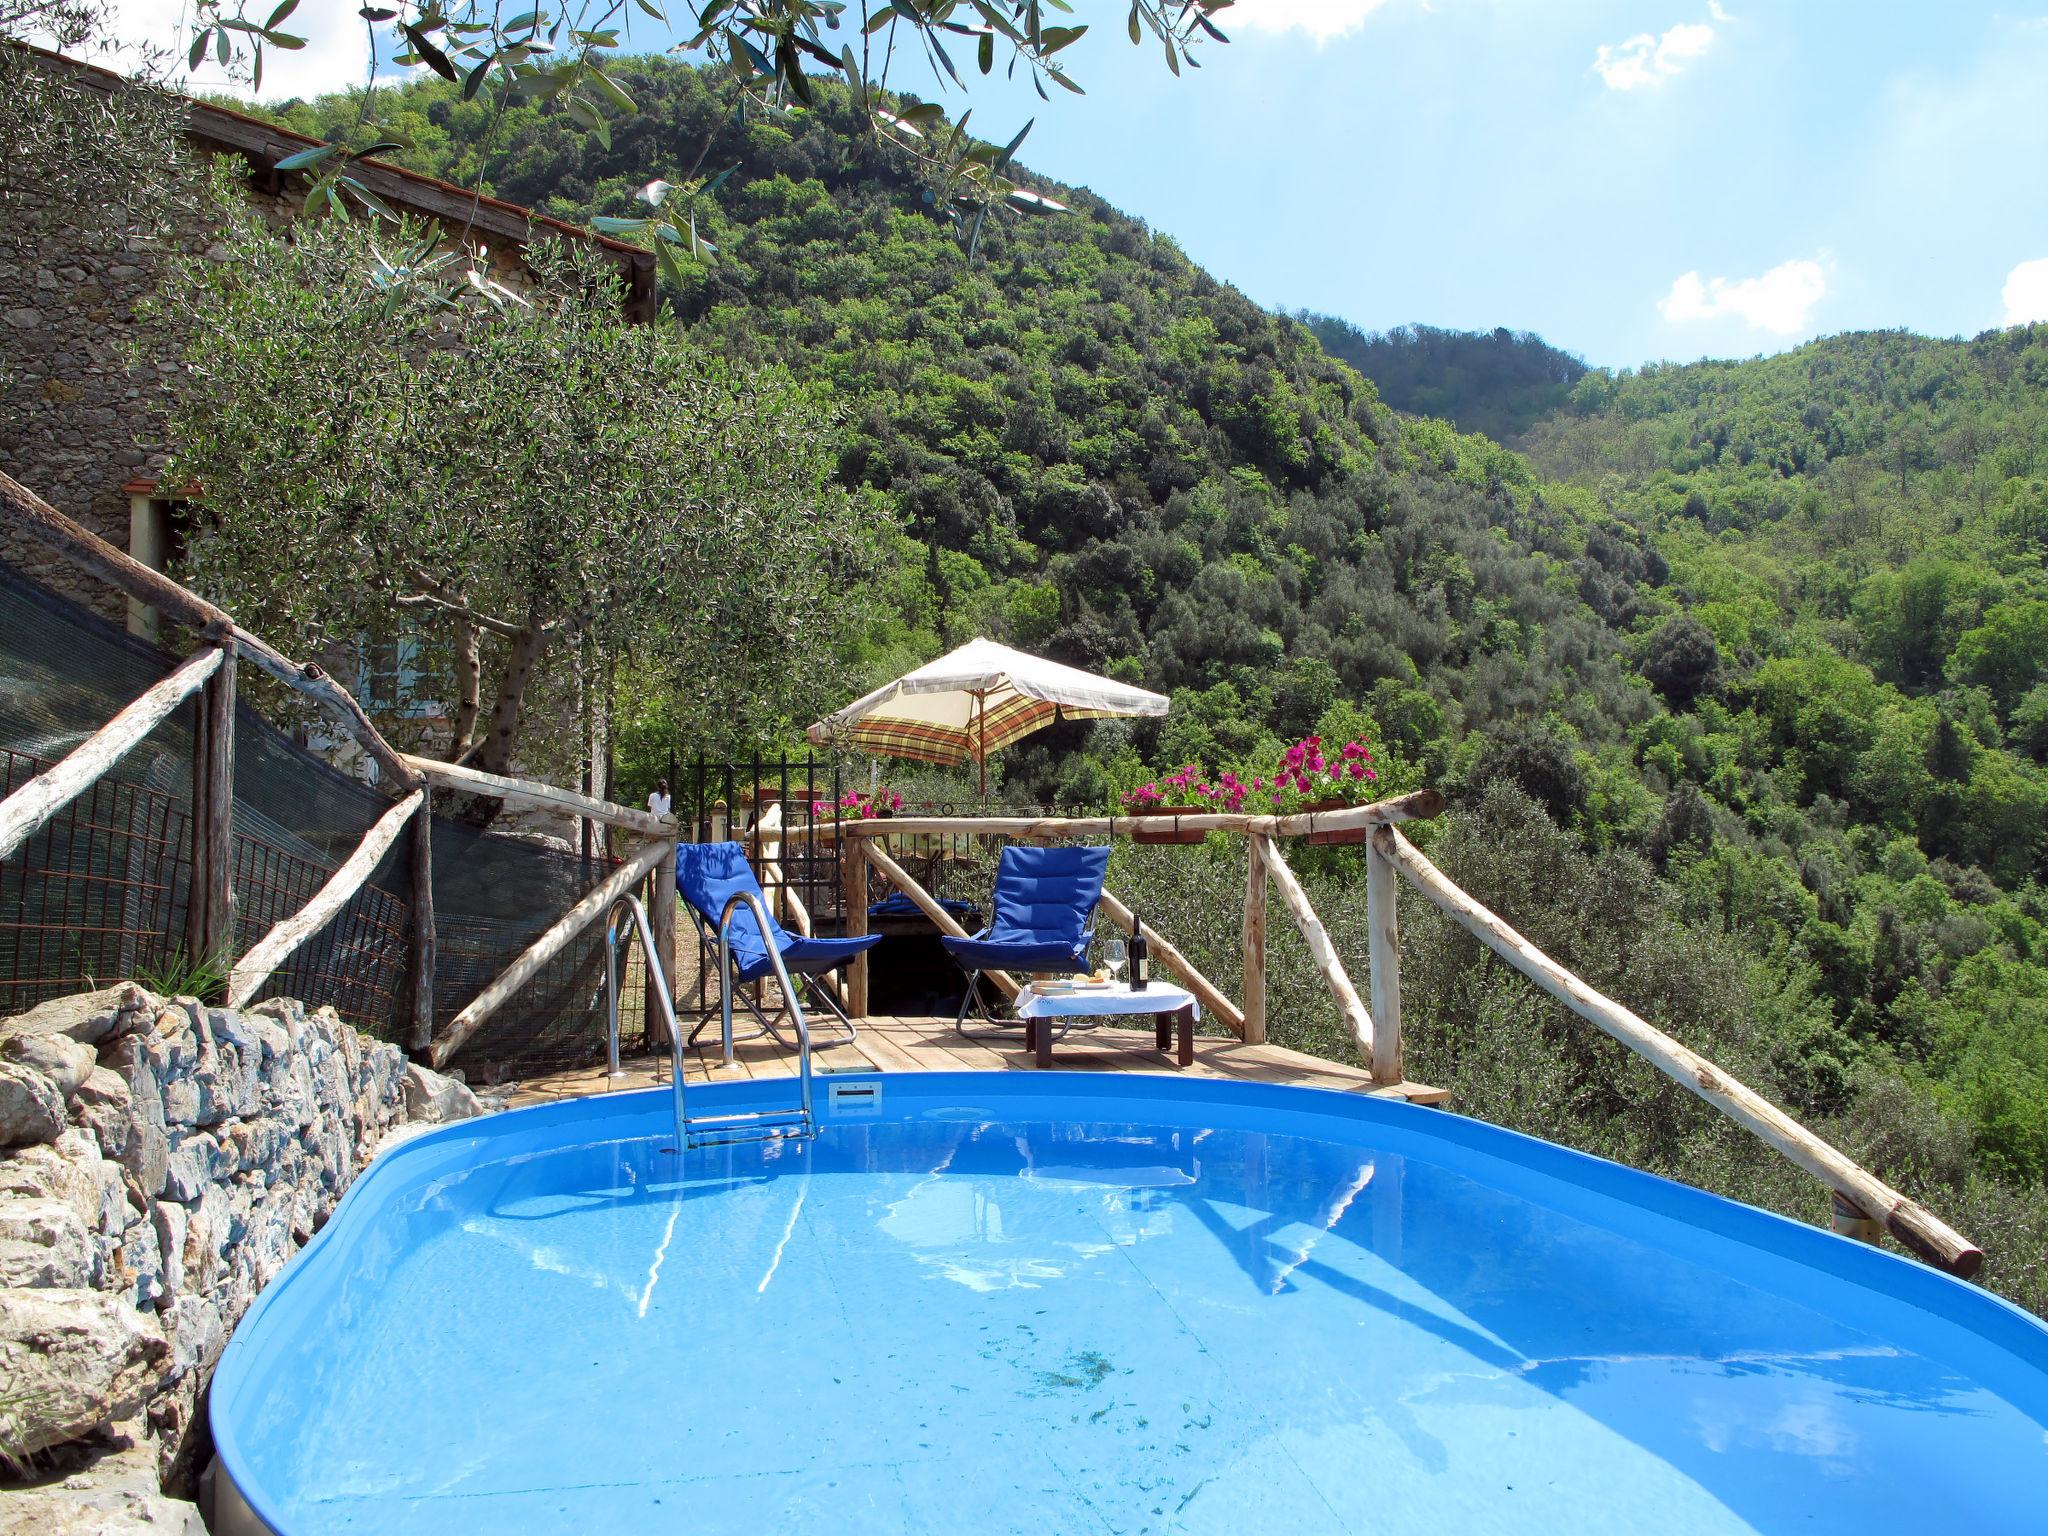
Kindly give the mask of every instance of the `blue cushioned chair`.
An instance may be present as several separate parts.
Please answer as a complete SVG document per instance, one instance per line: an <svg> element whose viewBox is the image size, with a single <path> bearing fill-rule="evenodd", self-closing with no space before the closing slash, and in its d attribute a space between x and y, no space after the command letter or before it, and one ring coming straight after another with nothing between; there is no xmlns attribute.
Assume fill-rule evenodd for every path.
<svg viewBox="0 0 2048 1536"><path fill-rule="evenodd" d="M1102 893L1110 851L1107 846L1067 846L1041 847L1009 844L1001 851L992 902L992 921L981 933L966 938L942 937L943 945L969 976L955 1026L963 1029L969 1007L981 1008L977 983L983 970L1003 970L1072 975L1089 970L1087 955L1092 938L1091 918Z"/></svg>
<svg viewBox="0 0 2048 1536"><path fill-rule="evenodd" d="M793 981L837 1017L848 1041L856 1037L856 1028L827 989L812 983L878 944L881 935L836 939L806 937L787 932L775 918L741 845L733 842L678 845L676 856L677 890L715 954L718 941L718 925L728 903L737 895L752 894L768 914L769 933L766 942L753 911L744 905L735 910L727 932L732 972L721 983L748 1004L763 1028L743 1038L758 1038L764 1031L785 1045L793 1045L740 987L773 974L774 966L767 944L772 941ZM710 1021L707 1017L689 1037L692 1044Z"/></svg>

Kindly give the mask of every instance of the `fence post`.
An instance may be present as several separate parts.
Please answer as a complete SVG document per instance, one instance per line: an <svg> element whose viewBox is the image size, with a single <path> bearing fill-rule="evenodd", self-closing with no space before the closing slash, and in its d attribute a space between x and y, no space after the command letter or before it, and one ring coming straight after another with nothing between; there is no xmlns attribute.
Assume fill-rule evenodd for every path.
<svg viewBox="0 0 2048 1536"><path fill-rule="evenodd" d="M678 899L676 865L676 845L672 841L664 858L651 873L652 899L648 918L655 952L646 968L643 1013L644 1044L648 1052L657 1052L666 1045L667 1024L659 989L666 983L673 1002L678 953L677 940Z"/></svg>
<svg viewBox="0 0 2048 1536"><path fill-rule="evenodd" d="M867 873L868 864L862 839L848 834L843 825L839 840L842 886L842 937L864 937L868 931ZM862 952L846 968L846 1009L851 1018L867 1017L869 992L868 955Z"/></svg>
<svg viewBox="0 0 2048 1536"><path fill-rule="evenodd" d="M408 1051L417 1056L431 1049L434 1021L434 983L437 941L433 896L432 845L433 824L431 787L423 784L425 798L411 825L411 940L409 957L410 1011L406 1041Z"/></svg>
<svg viewBox="0 0 2048 1536"><path fill-rule="evenodd" d="M1372 1021L1372 1073L1375 1083L1392 1086L1404 1081L1397 907L1398 887L1396 866L1374 839L1367 844L1367 909L1370 1017Z"/></svg>
<svg viewBox="0 0 2048 1536"><path fill-rule="evenodd" d="M209 634L223 652L223 662L206 684L197 706L194 738L191 875L188 908L188 951L193 961L214 960L225 970L234 962L235 917L232 884L235 741L234 737L236 644L232 634Z"/></svg>
<svg viewBox="0 0 2048 1536"><path fill-rule="evenodd" d="M1256 841L1247 838L1248 868L1242 931L1243 977L1242 990L1243 1040L1249 1044L1264 1044L1267 1039L1265 936L1269 903L1267 870Z"/></svg>

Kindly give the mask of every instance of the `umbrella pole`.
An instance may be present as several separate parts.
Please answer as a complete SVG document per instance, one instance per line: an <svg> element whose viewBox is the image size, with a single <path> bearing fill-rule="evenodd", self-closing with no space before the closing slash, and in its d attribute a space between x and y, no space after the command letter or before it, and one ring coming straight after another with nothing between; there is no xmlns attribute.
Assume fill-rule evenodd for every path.
<svg viewBox="0 0 2048 1536"><path fill-rule="evenodd" d="M979 744L979 766L980 798L985 807L987 795L986 700L986 694L977 694L977 713Z"/></svg>

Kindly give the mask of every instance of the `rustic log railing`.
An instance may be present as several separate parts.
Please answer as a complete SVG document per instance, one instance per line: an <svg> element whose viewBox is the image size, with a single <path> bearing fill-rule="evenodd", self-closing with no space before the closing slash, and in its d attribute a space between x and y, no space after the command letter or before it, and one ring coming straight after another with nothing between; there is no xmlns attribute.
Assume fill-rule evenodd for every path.
<svg viewBox="0 0 2048 1536"><path fill-rule="evenodd" d="M0 802L0 859L8 858L65 805L82 793L175 711L184 700L200 690L223 664L223 652L215 647L200 650L134 701L65 758Z"/></svg>
<svg viewBox="0 0 2048 1536"><path fill-rule="evenodd" d="M1147 937L1163 965L1202 998L1205 1007L1244 1041L1263 1041L1266 1027L1266 920L1270 893L1275 887L1301 935L1375 1084L1397 1095L1407 1088L1403 1063L1397 887L1400 877L1549 995L1644 1058L1830 1189L1836 1230L1868 1239L1885 1230L1921 1259L1967 1278L1982 1263L1982 1250L1758 1094L1557 964L1449 879L1397 830L1400 824L1439 815L1443 798L1427 789L1366 806L1291 816L1192 814L1178 818L1179 827L1244 835L1250 849L1243 923L1244 982L1238 1007L1147 924ZM899 817L822 825L817 832L865 843L866 859L845 858L844 867L863 876L870 865L910 897L944 932L961 932L942 906L885 850L888 838L905 835L998 836L1051 840L1160 830L1160 817ZM1370 1006L1362 997L1280 848L1283 838L1366 828L1366 917ZM1131 909L1105 892L1102 907L1119 925L1130 926ZM849 991L865 1003L865 959L849 967ZM849 874L848 923L865 927L865 899L855 902Z"/></svg>
<svg viewBox="0 0 2048 1536"><path fill-rule="evenodd" d="M303 910L275 926L231 971L230 1000L246 1000L360 888L408 824L414 831L408 1043L444 1066L488 1017L626 892L653 876L651 911L662 974L675 977L675 822L572 791L399 753L384 739L351 694L316 666L292 662L210 603L95 536L1 473L0 506L18 530L202 638L202 648L59 763L0 803L0 859L8 856L195 692L201 696L194 755L193 871L190 932L194 953L234 962L230 871L235 665L240 656L321 705L377 764L399 799ZM1984 1255L1968 1240L1744 1085L1551 960L1449 879L1396 829L1442 813L1442 796L1423 790L1365 806L1282 816L1195 812L1170 818L1174 829L1244 835L1250 848L1243 922L1244 984L1239 1007L1150 926L1145 930L1162 963L1242 1040L1262 1041L1267 1028L1265 928L1270 889L1277 887L1380 1091L1404 1091L1396 888L1398 875L1536 985L1723 1113L1831 1189L1836 1229L1871 1239L1881 1227L1921 1258L1964 1277L1976 1273ZM463 1009L439 1038L433 1038L434 931L429 791L434 785L597 821L645 839L617 871L568 910ZM1162 818L1103 817L908 817L818 824L809 836L853 840L840 859L846 934L867 931L866 873L872 867L900 889L944 932L960 934L958 922L886 850L889 836L999 836L1046 841L1162 830ZM1280 850L1280 840L1347 829L1366 832L1369 1008ZM861 1018L868 1008L867 957L848 965L842 994L849 1014ZM755 855L772 864L787 830L756 827ZM1105 892L1103 906L1119 924L1133 921L1130 908ZM648 1015L653 1036L655 970L649 968ZM1015 978L999 976L995 983L1014 996Z"/></svg>
<svg viewBox="0 0 2048 1536"><path fill-rule="evenodd" d="M14 529L171 622L199 633L201 648L59 763L0 803L0 859L11 855L61 808L86 790L188 698L199 695L193 757L192 872L187 939L192 956L216 962L229 972L228 1000L239 1005L253 997L292 953L320 931L365 884L400 835L411 829L411 900L405 1031L408 1048L443 1065L485 1019L607 906L588 910L605 891L617 894L653 874L651 916L665 973L674 976L676 822L567 790L400 753L385 739L350 692L316 665L294 662L210 602L94 535L5 474L0 474L0 510ZM241 958L234 954L232 867L235 667L241 657L322 707L378 767L380 780L398 799L305 906L273 927ZM598 890L580 902L463 1009L441 1040L433 1039L436 932L433 903L431 789L436 786L597 821L652 839ZM650 971L648 1017L658 1012Z"/></svg>

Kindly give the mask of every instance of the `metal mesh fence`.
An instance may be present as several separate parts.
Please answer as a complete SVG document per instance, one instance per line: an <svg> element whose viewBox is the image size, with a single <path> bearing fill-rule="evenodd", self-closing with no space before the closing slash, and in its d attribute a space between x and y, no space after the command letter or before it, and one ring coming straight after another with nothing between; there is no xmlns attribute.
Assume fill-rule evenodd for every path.
<svg viewBox="0 0 2048 1536"><path fill-rule="evenodd" d="M187 808L165 792L104 778L61 810L15 857L0 865L0 1013L14 1013L86 981L159 974L169 969L184 929L190 844ZM10 794L48 766L42 759L0 747L0 794Z"/></svg>
<svg viewBox="0 0 2048 1536"><path fill-rule="evenodd" d="M183 954L190 875L193 710L189 702L0 866L0 1014L88 985L177 971ZM10 791L62 758L175 665L178 659L0 565L0 773ZM245 949L311 897L389 805L386 795L334 768L245 706L237 708L233 875L239 947ZM611 865L437 815L434 819L437 1029L448 1021L567 908L609 873ZM263 992L333 1006L358 1027L395 1039L408 943L409 840L401 839L361 891L278 971ZM585 933L473 1036L455 1063L483 1078L593 1060L604 1048L602 933Z"/></svg>

